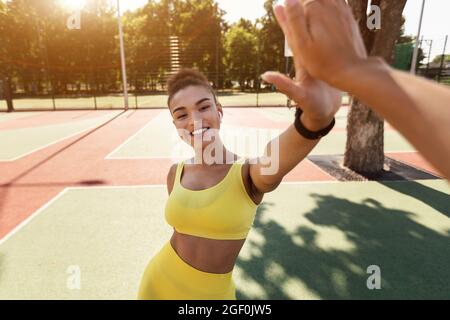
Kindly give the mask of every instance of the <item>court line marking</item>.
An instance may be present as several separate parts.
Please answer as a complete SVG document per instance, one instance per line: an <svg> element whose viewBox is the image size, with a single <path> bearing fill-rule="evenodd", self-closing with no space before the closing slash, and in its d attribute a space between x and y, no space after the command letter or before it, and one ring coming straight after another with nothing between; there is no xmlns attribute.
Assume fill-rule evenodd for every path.
<svg viewBox="0 0 450 320"><path fill-rule="evenodd" d="M152 119L134 134L131 136L118 146L103 159L107 159L110 160L119 159L123 159L121 158L112 157L110 156L116 152L130 141L133 139L150 125L153 121L157 119L162 112L161 110L153 119ZM127 158L122 158L125 159L129 159Z"/></svg>
<svg viewBox="0 0 450 320"><path fill-rule="evenodd" d="M32 220L38 215L44 211L68 192L72 190L77 190L84 189L82 190L95 189L118 189L141 188L159 188L163 187L166 188L166 184L156 184L154 185L143 185L121 186L105 186L83 187L67 187L65 188L39 208L33 213L28 217L16 226L0 240L0 246L24 227Z"/></svg>
<svg viewBox="0 0 450 320"><path fill-rule="evenodd" d="M46 145L38 147L37 148L32 150L17 157L12 159L8 159L4 160L0 159L0 162L12 162L20 159L29 155L33 153L44 149L67 139L73 138L73 137L95 128L99 126L99 124L96 124L92 126L65 137L62 138L52 142ZM105 117L106 119L106 114Z"/></svg>
<svg viewBox="0 0 450 320"><path fill-rule="evenodd" d="M124 157L120 156L122 157L112 157L107 159L110 160L128 160L126 159L137 160L160 159L172 159L172 157L168 156L130 156ZM385 151L385 155L388 155L392 153L400 154L403 153L418 153L418 151L414 151L408 150L410 151ZM326 153L318 152L319 153L312 152L311 155L323 156L324 155L330 155L330 153ZM180 159L186 159L183 157L175 157L173 158Z"/></svg>
<svg viewBox="0 0 450 320"><path fill-rule="evenodd" d="M155 185L150 185L110 186L79 187L67 187L51 199L41 207L34 212L34 213L24 220L12 230L3 237L0 241L0 246L4 243L19 231L39 214L44 211L60 198L66 193L71 190L106 189L117 189L140 188L166 188L166 184L153 184ZM280 185L297 185L320 184L331 184L344 183L346 182L335 180L328 181L303 181L281 182ZM365 183L371 181L348 181L350 182Z"/></svg>
<svg viewBox="0 0 450 320"><path fill-rule="evenodd" d="M172 157L168 156L111 156L121 148L128 143L149 126L157 117L161 115L164 110L163 110L151 120L143 127L118 146L103 159L110 160L138 160L161 159L172 159ZM250 129L259 130L278 130L281 135L282 129L275 128L263 128L247 127L243 127L245 131L246 130L252 130ZM385 149L384 153L414 153L418 151L406 150L408 151L400 151L396 150L392 151L386 151ZM227 129L231 130L233 126L234 127L241 128L242 126L235 125L229 124L224 123L224 125L231 127ZM313 153L313 155L327 155L330 153L322 153ZM329 174L322 170L324 172L328 175Z"/></svg>
<svg viewBox="0 0 450 320"><path fill-rule="evenodd" d="M16 226L0 240L0 246L19 231L32 220L39 214L44 211L63 195L67 190L65 189L61 191L58 194L52 198L46 203L38 209L32 214Z"/></svg>
<svg viewBox="0 0 450 320"><path fill-rule="evenodd" d="M303 159L309 161L310 164L319 169L319 171L320 171L325 175L333 179L334 181L338 181L338 179L336 179L330 174L324 170L318 165L316 164L311 160L306 157Z"/></svg>
<svg viewBox="0 0 450 320"><path fill-rule="evenodd" d="M0 240L0 247L8 240L12 237L27 225L31 221L38 215L43 212L47 209L58 200L67 193L72 190L81 190L104 189L120 189L153 188L165 188L168 186L165 184L154 184L152 185L137 185L109 186L104 186L82 187L67 187L61 191L33 213L28 217L16 226ZM297 185L320 184L333 184L341 182L339 181L300 181L296 182L281 182L281 185Z"/></svg>
<svg viewBox="0 0 450 320"><path fill-rule="evenodd" d="M98 189L128 189L147 188L153 188L166 187L166 184L151 184L149 185L130 185L110 186L95 186L89 187L85 186L73 187L66 187L66 189L71 190L79 190Z"/></svg>

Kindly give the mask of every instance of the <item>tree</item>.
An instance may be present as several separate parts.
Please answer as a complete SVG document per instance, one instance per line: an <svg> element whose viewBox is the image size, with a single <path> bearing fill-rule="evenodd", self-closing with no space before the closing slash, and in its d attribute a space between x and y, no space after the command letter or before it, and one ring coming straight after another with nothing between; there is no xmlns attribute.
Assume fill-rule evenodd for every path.
<svg viewBox="0 0 450 320"><path fill-rule="evenodd" d="M262 24L261 37L261 71L272 70L277 70L284 73L285 56L284 58L284 47L285 37L274 15L273 8L277 1L278 0L265 0L264 6L266 13L260 20Z"/></svg>
<svg viewBox="0 0 450 320"><path fill-rule="evenodd" d="M2 92L7 104L7 111L10 112L14 111L12 97L11 82L11 78L12 74L8 62L8 50L11 43L11 38L12 30L10 29L11 25L10 17L7 13L7 5L0 1L0 92ZM0 97L1 100L1 94Z"/></svg>
<svg viewBox="0 0 450 320"><path fill-rule="evenodd" d="M442 60L442 54L438 55L434 58L432 62L435 63L440 64ZM450 62L450 55L446 54L445 56L444 54L444 63Z"/></svg>
<svg viewBox="0 0 450 320"><path fill-rule="evenodd" d="M405 35L405 19L402 15L402 24L396 43L395 47L394 62L394 67L402 70L409 71L411 68L412 59L415 43L415 36ZM419 43L418 58L417 56L416 70L421 66L423 61L426 57L422 48L422 42Z"/></svg>
<svg viewBox="0 0 450 320"><path fill-rule="evenodd" d="M229 77L238 80L241 90L245 91L246 83L247 79L255 79L255 65L257 49L257 39L254 33L247 30L239 24L234 24L228 31L225 36L225 60Z"/></svg>
<svg viewBox="0 0 450 320"><path fill-rule="evenodd" d="M374 178L382 173L384 161L384 121L373 111L362 103L357 98L353 98L351 108L348 116L347 131L347 140L344 161L344 166L369 178ZM387 0L372 0L372 5L377 5L381 10L381 29L370 30L367 26L367 12L368 0L349 0L348 2L352 9L354 16L358 23L369 55L376 56L380 56L390 63L392 62L394 46L402 26L402 13L407 0L399 0L395 1Z"/></svg>
<svg viewBox="0 0 450 320"><path fill-rule="evenodd" d="M127 14L124 27L125 35L125 41L127 45L127 66L130 72L130 78L132 82L134 81L138 90L146 87L149 81L151 90L155 90L158 82L161 82L164 77L170 70L170 53L169 38L171 30L171 22L174 16L169 14L169 1L158 1L150 0L143 8ZM172 1L177 8L176 1Z"/></svg>
<svg viewBox="0 0 450 320"><path fill-rule="evenodd" d="M7 20L8 18L6 10L6 4L4 4L1 0L0 2L0 71L1 69L2 71L5 66L6 54L7 47L6 49L8 39L7 38L8 28L7 30L8 25Z"/></svg>
<svg viewBox="0 0 450 320"><path fill-rule="evenodd" d="M219 75L223 69L221 55L223 44L222 38L225 25L223 18L224 13L213 0L163 0L159 1L151 0L142 9L126 14L125 27L125 35L127 46L127 65L130 69L131 78L145 79L148 75L152 80L156 77L161 83L172 72L176 71L171 62L176 61L174 52L178 53L179 62L182 67L196 67L205 73L210 79L220 83ZM137 86L141 86L140 80Z"/></svg>
<svg viewBox="0 0 450 320"><path fill-rule="evenodd" d="M175 4L175 10L174 25L181 44L181 55L189 66L197 67L201 70L214 82L219 82L215 87L221 87L222 80L218 78L223 69L222 61L223 31L225 24L223 17L225 13L214 0L205 0L183 1L178 0L178 8Z"/></svg>

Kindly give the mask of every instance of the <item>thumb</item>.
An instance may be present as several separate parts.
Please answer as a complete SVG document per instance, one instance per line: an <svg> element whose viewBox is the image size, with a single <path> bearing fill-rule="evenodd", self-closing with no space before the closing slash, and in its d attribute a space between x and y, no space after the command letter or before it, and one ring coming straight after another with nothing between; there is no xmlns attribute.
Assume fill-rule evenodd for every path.
<svg viewBox="0 0 450 320"><path fill-rule="evenodd" d="M292 100L300 104L305 98L305 93L303 89L290 78L283 74L278 72L268 71L261 75L261 78L265 81L271 84L275 85L278 90L279 91L287 96Z"/></svg>

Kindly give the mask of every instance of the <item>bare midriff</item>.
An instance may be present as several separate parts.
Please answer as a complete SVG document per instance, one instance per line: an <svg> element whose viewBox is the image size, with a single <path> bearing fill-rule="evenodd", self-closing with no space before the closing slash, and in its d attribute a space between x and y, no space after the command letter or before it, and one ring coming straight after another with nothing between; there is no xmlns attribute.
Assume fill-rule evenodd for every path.
<svg viewBox="0 0 450 320"><path fill-rule="evenodd" d="M203 238L195 236L180 233L175 230L170 240L172 246L180 258L192 267L196 269L204 272L220 274L228 273L233 270L236 260L242 247L245 242L245 239L235 240L219 240Z"/></svg>

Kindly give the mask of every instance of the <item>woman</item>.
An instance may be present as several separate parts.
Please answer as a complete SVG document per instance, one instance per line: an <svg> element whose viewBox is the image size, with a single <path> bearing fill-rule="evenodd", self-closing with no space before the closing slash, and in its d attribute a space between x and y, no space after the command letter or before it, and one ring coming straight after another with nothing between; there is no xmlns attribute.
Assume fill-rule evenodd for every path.
<svg viewBox="0 0 450 320"><path fill-rule="evenodd" d="M232 273L238 255L252 226L258 204L262 201L264 193L272 191L281 183L283 177L305 158L322 136L329 131L334 123L334 116L340 105L340 93L322 82L314 80L297 65L297 80L291 84L303 94L301 99L295 100L302 109L297 109L297 121L288 127L282 134L267 145L265 155L252 161L241 158L225 148L218 133L223 115L223 111L212 88L204 75L194 69L183 69L168 81L168 105L175 126L183 140L194 148L194 158L187 163L181 162L172 166L167 177L167 187L169 195L165 210L165 218L174 229L172 237L148 264L141 281L138 299L236 299L235 288Z"/></svg>

